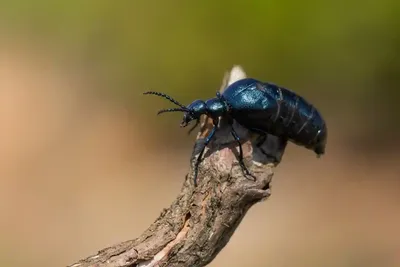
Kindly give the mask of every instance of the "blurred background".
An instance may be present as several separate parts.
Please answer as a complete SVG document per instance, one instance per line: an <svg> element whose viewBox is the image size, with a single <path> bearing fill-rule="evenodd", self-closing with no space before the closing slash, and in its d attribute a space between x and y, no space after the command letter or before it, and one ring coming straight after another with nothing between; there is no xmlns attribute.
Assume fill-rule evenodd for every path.
<svg viewBox="0 0 400 267"><path fill-rule="evenodd" d="M138 1L89 0L85 1L3 0L0 4L0 175L0 266L66 266L107 246L136 237L152 223L162 209L169 206L179 191L188 165L195 135L179 128L181 113L156 117L156 111L171 104L156 97L140 95L147 90L165 91L184 103L215 96L224 74L234 64L241 64L249 76L295 90L319 108L328 123L329 139L325 156L318 161L312 152L290 144L276 172L270 199L252 208L227 246L209 266L312 266L337 267L400 266L400 171L398 151L400 147L399 101L400 63L400 2L396 0L368 1L287 1Z"/></svg>

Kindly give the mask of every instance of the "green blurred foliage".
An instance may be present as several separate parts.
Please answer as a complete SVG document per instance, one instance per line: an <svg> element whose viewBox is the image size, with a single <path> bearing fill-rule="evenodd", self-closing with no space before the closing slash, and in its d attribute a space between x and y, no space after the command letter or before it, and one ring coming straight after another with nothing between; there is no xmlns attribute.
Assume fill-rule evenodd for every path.
<svg viewBox="0 0 400 267"><path fill-rule="evenodd" d="M167 92L186 104L195 98L206 98L212 96L219 87L223 72L235 64L242 64L250 76L273 82L297 91L319 107L328 117L332 117L340 123L353 119L374 136L378 132L400 133L400 127L392 122L397 121L400 50L400 5L398 0L366 1L355 0L341 1L284 0L278 1L239 1L235 0L225 1L140 1L136 0L56 1L45 0L27 1L3 1L0 5L0 14L4 23L16 28L21 27L58 42L63 48L83 58L101 70L102 76L107 78L110 91L132 101L132 105L148 111L155 109L154 105L163 105L153 100L141 98L140 93L148 89Z"/></svg>

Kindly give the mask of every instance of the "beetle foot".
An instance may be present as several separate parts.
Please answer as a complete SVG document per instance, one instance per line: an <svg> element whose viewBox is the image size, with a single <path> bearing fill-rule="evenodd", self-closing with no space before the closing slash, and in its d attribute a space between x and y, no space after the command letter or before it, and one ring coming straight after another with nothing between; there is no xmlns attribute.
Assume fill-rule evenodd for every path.
<svg viewBox="0 0 400 267"><path fill-rule="evenodd" d="M256 180L255 174L254 176L247 168L244 164L243 162L239 165L241 165L241 170L242 168L243 173L246 178L251 177L253 181L257 181Z"/></svg>
<svg viewBox="0 0 400 267"><path fill-rule="evenodd" d="M251 177L251 179L254 183L257 179L256 176L249 172L250 173L247 173L246 177L245 175L246 178Z"/></svg>

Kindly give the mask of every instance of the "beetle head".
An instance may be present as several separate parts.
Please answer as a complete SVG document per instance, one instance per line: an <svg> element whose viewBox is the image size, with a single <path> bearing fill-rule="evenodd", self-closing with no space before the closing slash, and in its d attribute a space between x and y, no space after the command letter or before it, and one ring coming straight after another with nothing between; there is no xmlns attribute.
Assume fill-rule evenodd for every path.
<svg viewBox="0 0 400 267"><path fill-rule="evenodd" d="M190 123L192 120L196 120L198 121L200 118L200 116L207 113L207 107L205 102L201 100L196 100L191 103L191 104L187 106L188 111L185 111L182 121L180 125L181 127L185 127L190 124ZM197 127L197 122L196 124Z"/></svg>
<svg viewBox="0 0 400 267"><path fill-rule="evenodd" d="M146 92L143 94L150 94L159 96L164 98L175 104L175 105L179 106L179 108L175 108L163 109L158 112L158 114L160 114L168 112L184 112L184 115L180 125L181 127L185 127L189 125L191 121L196 120L196 124L190 129L189 134L199 123L201 115L206 114L207 112L207 107L205 102L201 100L196 100L186 107L171 97L163 93L149 91L151 92Z"/></svg>

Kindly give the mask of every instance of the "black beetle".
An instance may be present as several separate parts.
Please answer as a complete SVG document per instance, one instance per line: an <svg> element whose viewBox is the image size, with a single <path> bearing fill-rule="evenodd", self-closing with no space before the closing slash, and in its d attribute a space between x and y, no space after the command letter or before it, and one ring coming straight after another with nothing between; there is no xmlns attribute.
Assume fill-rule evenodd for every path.
<svg viewBox="0 0 400 267"><path fill-rule="evenodd" d="M228 86L222 94L217 92L216 97L205 101L201 100L196 100L186 107L164 93L156 92L146 92L143 94L153 94L167 99L180 107L160 110L158 114L177 111L184 112L183 119L180 126L185 128L191 121L196 120L196 124L189 132L195 128L199 123L200 118L203 114L207 115L213 119L214 126L206 139L198 157L195 167L194 182L196 186L196 181L198 169L204 150L215 134L220 117L227 118L231 125L234 119L241 125L251 131L260 135L258 147L265 141L268 134L279 137L284 147L288 141L314 151L318 157L324 154L327 140L327 128L324 120L316 108L310 104L302 97L290 90L271 83L262 82L252 78L246 78L237 81ZM255 177L248 170L243 161L243 153L239 137L232 126L231 133L239 145L239 162L245 174Z"/></svg>

